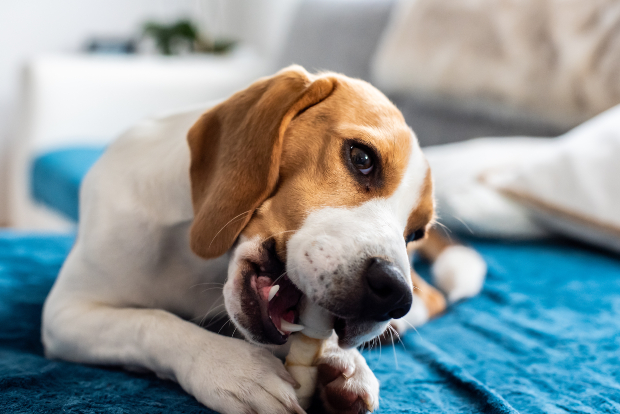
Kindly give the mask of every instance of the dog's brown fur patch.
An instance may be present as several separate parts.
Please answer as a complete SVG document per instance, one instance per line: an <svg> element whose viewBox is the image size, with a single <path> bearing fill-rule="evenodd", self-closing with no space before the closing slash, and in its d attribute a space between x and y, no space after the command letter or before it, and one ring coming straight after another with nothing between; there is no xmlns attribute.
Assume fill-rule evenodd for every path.
<svg viewBox="0 0 620 414"><path fill-rule="evenodd" d="M312 76L297 66L280 72L273 77L261 80L205 113L188 134L192 160L190 172L195 218L191 231L191 246L196 253L204 257L215 257L227 251L242 230L248 238L258 234L265 238L273 237L281 261L286 257L286 242L301 225L311 211L324 207L353 207L375 197L389 197L399 185L407 167L413 143L411 133L400 111L380 92L366 82L331 73ZM351 168L346 159L349 143L358 143L372 149L376 155L374 170L367 178ZM419 204L409 217L410 226L423 225L432 217L432 190L428 176Z"/></svg>

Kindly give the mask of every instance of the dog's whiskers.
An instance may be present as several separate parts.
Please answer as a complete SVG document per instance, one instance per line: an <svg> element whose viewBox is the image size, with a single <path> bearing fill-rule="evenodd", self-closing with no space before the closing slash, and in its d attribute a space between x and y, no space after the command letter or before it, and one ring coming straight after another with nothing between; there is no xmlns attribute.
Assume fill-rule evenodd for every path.
<svg viewBox="0 0 620 414"><path fill-rule="evenodd" d="M286 230L284 231L278 232L266 237L261 240L261 243L274 237L281 234L288 233L293 233L297 231L295 230Z"/></svg>
<svg viewBox="0 0 620 414"><path fill-rule="evenodd" d="M278 280L287 274L287 271L285 271L273 281L271 285L274 286Z"/></svg>
<svg viewBox="0 0 620 414"><path fill-rule="evenodd" d="M190 286L190 289L192 289L199 286L208 285L214 285L222 287L226 284L222 283L212 282L205 282L203 283L198 283L194 285Z"/></svg>
<svg viewBox="0 0 620 414"><path fill-rule="evenodd" d="M402 344L403 348L407 349L404 343L397 330L390 326L390 327L392 331L397 337L398 341Z"/></svg>
<svg viewBox="0 0 620 414"><path fill-rule="evenodd" d="M455 215L452 216L461 223L470 233L470 234L474 235L475 233L464 220L459 217Z"/></svg>
<svg viewBox="0 0 620 414"><path fill-rule="evenodd" d="M217 334L221 334L220 333L225 326L229 324L232 320L229 316L228 321L224 323L220 328L217 333Z"/></svg>
<svg viewBox="0 0 620 414"><path fill-rule="evenodd" d="M419 332L414 325L413 326L410 322L403 318L402 320L406 322L416 333L420 338L421 339L423 339Z"/></svg>
<svg viewBox="0 0 620 414"><path fill-rule="evenodd" d="M207 316L207 314L204 314L202 317L197 317L192 319L191 321L197 323L198 327L199 326L202 326L202 324L206 318ZM201 319L197 322L195 321L199 318Z"/></svg>
<svg viewBox="0 0 620 414"><path fill-rule="evenodd" d="M201 290L201 294L202 294L208 291L215 290L221 290L224 288L222 287L210 287L212 288L208 288L202 291Z"/></svg>
<svg viewBox="0 0 620 414"><path fill-rule="evenodd" d="M252 212L252 210L249 210L242 213L241 213L230 220L219 230L213 238L210 244L209 243L209 248L210 248L213 242L217 237L224 229L226 227L234 221L244 215Z"/></svg>
<svg viewBox="0 0 620 414"><path fill-rule="evenodd" d="M212 325L214 321L215 320L223 313L227 312L228 311L224 308L223 310L219 311L214 315L213 315L209 321L205 326L206 327L208 327Z"/></svg>
<svg viewBox="0 0 620 414"><path fill-rule="evenodd" d="M209 313L210 312L208 312L203 315L198 323L198 326L204 326L203 324L207 317L208 317Z"/></svg>
<svg viewBox="0 0 620 414"><path fill-rule="evenodd" d="M222 303L218 305L219 300L223 300L223 296L220 296L212 305L202 318L200 324L199 322L200 327L204 321L209 315L210 313L221 306L223 306L226 304ZM217 308L216 306L217 304Z"/></svg>
<svg viewBox="0 0 620 414"><path fill-rule="evenodd" d="M204 328L207 328L212 325L211 324L213 320L213 317L212 317L208 323L204 323L205 319L210 315L205 315L201 321L200 326ZM222 313L222 311L219 311L218 313L214 315L215 317L216 316Z"/></svg>
<svg viewBox="0 0 620 414"><path fill-rule="evenodd" d="M445 237L451 242L453 241L452 236L452 231L446 226L439 221L439 219L434 220L434 224L436 224L441 228L443 232Z"/></svg>
<svg viewBox="0 0 620 414"><path fill-rule="evenodd" d="M391 338L393 351L395 362L396 367L398 370L398 364L396 351L394 342L394 338L392 333L393 331L395 332L394 328L390 325L388 325L389 327L389 331Z"/></svg>

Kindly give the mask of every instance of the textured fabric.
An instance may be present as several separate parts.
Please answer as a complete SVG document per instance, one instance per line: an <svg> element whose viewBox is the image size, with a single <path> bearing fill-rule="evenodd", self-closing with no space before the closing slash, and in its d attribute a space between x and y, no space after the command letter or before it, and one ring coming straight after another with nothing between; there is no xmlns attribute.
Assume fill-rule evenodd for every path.
<svg viewBox="0 0 620 414"><path fill-rule="evenodd" d="M520 203L528 207L531 214L541 223L559 233L620 252L620 167L620 104L594 118L543 146L530 144L530 156L519 156L513 153L510 160L487 174L485 181Z"/></svg>
<svg viewBox="0 0 620 414"><path fill-rule="evenodd" d="M60 268L73 243L73 236L42 236L0 232L0 413L171 413L212 413L186 394L176 383L158 380L154 376L129 373L118 369L94 367L44 359L40 337L40 327L42 306Z"/></svg>
<svg viewBox="0 0 620 414"><path fill-rule="evenodd" d="M483 292L477 297L454 306L443 316L418 329L419 333L408 333L404 339L404 347L396 348L399 369L394 370L395 360L391 350L383 347L381 357L375 352L369 357L371 366L382 382L382 412L451 413L615 413L620 411L620 353L620 258L566 243L504 243L488 241L479 241L472 244L488 262L489 271Z"/></svg>
<svg viewBox="0 0 620 414"><path fill-rule="evenodd" d="M533 239L546 237L549 233L530 217L526 208L490 187L481 179L486 174L530 159L533 153L538 153L553 145L554 139L522 137L500 138L481 138L455 143L428 147L424 149L424 153L431 167L437 211L439 221L453 232L466 235L473 234L478 237L520 239Z"/></svg>
<svg viewBox="0 0 620 414"><path fill-rule="evenodd" d="M400 0L394 8L391 21L375 56L373 81L389 92L403 90L420 95L443 95L448 99L471 105L476 100L491 110L497 107L539 115L567 126L573 126L619 103L620 99L617 76L620 65L620 3L615 0L518 0Z"/></svg>
<svg viewBox="0 0 620 414"><path fill-rule="evenodd" d="M401 345L363 352L381 382L381 413L610 413L620 411L620 259L578 246L558 243L503 243L476 240L474 245L488 261L489 275L483 292L473 299L456 304L441 317L406 335ZM0 232L0 412L21 413L65 412L72 413L213 413L182 391L178 385L149 375L139 375L118 370L48 360L43 357L39 336L42 303L74 238L68 236L39 236ZM427 274L427 266L419 265L420 272ZM316 406L311 412L321 413Z"/></svg>
<svg viewBox="0 0 620 414"><path fill-rule="evenodd" d="M388 97L399 109L415 133L422 147L463 141L471 138L486 137L529 136L544 137L552 137L566 132L567 128L555 126L546 120L519 115L514 112L498 113L481 108L472 108L452 100L432 99L416 94L401 91L387 93Z"/></svg>
<svg viewBox="0 0 620 414"><path fill-rule="evenodd" d="M32 167L31 182L32 196L37 201L73 220L78 221L79 190L82 179L93 164L105 152L103 147L70 147L44 153L35 159Z"/></svg>

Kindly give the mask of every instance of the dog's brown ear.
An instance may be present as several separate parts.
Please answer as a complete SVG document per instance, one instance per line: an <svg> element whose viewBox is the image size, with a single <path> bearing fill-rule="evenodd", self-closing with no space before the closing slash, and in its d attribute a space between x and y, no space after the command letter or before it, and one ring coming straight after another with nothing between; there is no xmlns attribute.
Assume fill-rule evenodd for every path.
<svg viewBox="0 0 620 414"><path fill-rule="evenodd" d="M190 244L193 251L201 257L210 258L220 256L230 249L240 233L247 224L256 208L274 191L278 179L283 137L288 125L296 114L328 97L334 87L334 79L330 77L314 77L298 66L291 66L271 77L262 79L206 112L187 133L191 156L190 174L194 219L190 231Z"/></svg>

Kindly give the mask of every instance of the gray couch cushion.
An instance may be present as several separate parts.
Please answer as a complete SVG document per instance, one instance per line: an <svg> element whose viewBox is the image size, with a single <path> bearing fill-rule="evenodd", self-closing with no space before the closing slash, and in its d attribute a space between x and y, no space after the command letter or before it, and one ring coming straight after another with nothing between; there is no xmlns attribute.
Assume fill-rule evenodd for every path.
<svg viewBox="0 0 620 414"><path fill-rule="evenodd" d="M295 63L303 66L310 71L329 70L368 80L371 61L382 33L387 23L394 0L303 0L296 13L282 54L279 59L280 68Z"/></svg>
<svg viewBox="0 0 620 414"><path fill-rule="evenodd" d="M462 141L473 138L484 137L521 136L548 137L560 135L567 130L540 118L520 116L514 114L450 104L444 100L432 101L407 94L402 95L389 95L390 98L402 112L407 122L416 133L422 146L435 145Z"/></svg>
<svg viewBox="0 0 620 414"><path fill-rule="evenodd" d="M370 80L370 65L384 30L388 23L395 0L302 0L296 12L281 55L278 61L280 67L296 63L311 71L330 70L366 80ZM556 136L566 131L543 120L520 117L515 114L501 113L483 108L453 104L440 97L435 100L405 94L389 96L402 112L408 122L417 134L422 145L427 146L460 141L474 137L527 135L532 136Z"/></svg>

